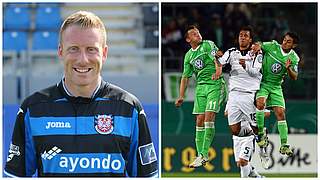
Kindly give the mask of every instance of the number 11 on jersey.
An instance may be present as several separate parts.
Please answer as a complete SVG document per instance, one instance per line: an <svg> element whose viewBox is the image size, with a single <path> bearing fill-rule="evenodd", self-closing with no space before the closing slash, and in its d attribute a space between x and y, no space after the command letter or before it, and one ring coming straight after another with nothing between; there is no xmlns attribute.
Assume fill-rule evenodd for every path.
<svg viewBox="0 0 320 180"><path fill-rule="evenodd" d="M216 105L216 101L209 101L209 108L210 110L215 109Z"/></svg>

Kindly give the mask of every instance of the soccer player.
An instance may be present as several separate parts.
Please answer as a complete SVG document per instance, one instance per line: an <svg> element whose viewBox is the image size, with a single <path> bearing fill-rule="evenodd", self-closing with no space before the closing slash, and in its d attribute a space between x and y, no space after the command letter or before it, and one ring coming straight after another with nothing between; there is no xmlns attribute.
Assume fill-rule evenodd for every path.
<svg viewBox="0 0 320 180"><path fill-rule="evenodd" d="M178 107L180 107L184 100L185 92L188 84L188 80L194 73L196 77L197 84L196 84L193 114L196 114L196 134L195 141L198 154L194 161L188 167L195 168L204 165L208 160L208 151L215 134L215 128L214 123L215 119L215 115L219 112L221 104L225 101L226 93L225 81L221 75L221 65L219 68L216 59L216 55L218 52L218 48L212 41L202 40L202 37L198 29L194 26L191 26L186 30L185 37L186 42L190 44L191 48L186 54L184 58L184 68L181 80L179 97L174 104Z"/></svg>
<svg viewBox="0 0 320 180"><path fill-rule="evenodd" d="M272 107L276 117L278 124L278 129L280 136L281 145L280 149L280 153L288 156L292 156L293 152L288 143L288 130L287 123L285 115L285 103L281 85L285 76L287 75L293 80L297 80L298 74L298 67L299 57L293 49L298 45L299 38L297 34L292 32L287 32L284 36L282 44L278 44L275 40L271 42L256 43L252 50L256 51L263 50L264 56L262 68L262 72L263 76L260 88L256 95L256 105L257 103L256 115L258 127L258 139L257 144L262 147L267 146L268 142L267 137L263 130L264 128L264 109L267 107Z"/></svg>
<svg viewBox="0 0 320 180"><path fill-rule="evenodd" d="M234 47L227 50L222 57L218 58L219 63L223 65L227 64L231 64L230 79L229 77L228 102L225 111L228 117L228 123L233 136L234 154L237 165L240 166L241 177L247 177L254 176L261 177L254 169L254 167L249 162L254 151L254 142L255 138L253 129L256 129L255 111L254 100L255 93L259 88L262 76L260 72L262 64L262 53L258 51L255 55L251 50L251 47L253 39L253 29L249 26L245 26L240 29L238 36L238 47ZM263 156L260 158L267 158Z"/></svg>
<svg viewBox="0 0 320 180"><path fill-rule="evenodd" d="M222 57L218 58L218 61L221 65L230 64L231 68L229 80L228 95L228 120L230 129L233 135L237 136L240 134L241 136L245 134L245 132L241 132L240 126L241 116L247 116L250 121L254 124L255 118L255 113L254 98L255 92L259 89L260 83L262 76L260 71L262 64L262 54L260 53L255 54L251 51L253 29L249 26L245 26L240 29L238 36L238 47L234 47L229 49L224 53Z"/></svg>
<svg viewBox="0 0 320 180"><path fill-rule="evenodd" d="M250 177L264 177L257 172L251 163L251 159L252 155L255 150L255 144L253 139L256 138L257 130L257 128L251 125L247 118L244 115L241 120L240 125L241 131L247 131L247 136L243 137L241 137L233 135L233 145L235 161L236 161L238 167L241 167L241 162L246 161L250 164L251 168L249 174L244 171L249 169L244 168L240 168L240 174L245 177L247 174L249 178ZM265 169L269 169L271 165L270 156L267 151L267 147L259 147L258 150L258 155L259 155L262 166ZM265 118L271 117L270 116L270 110L266 109L265 110ZM227 103L224 114L227 118L228 116L228 103ZM252 147L253 151L249 151L245 149L251 149ZM247 158L245 157L250 157L248 161Z"/></svg>
<svg viewBox="0 0 320 180"><path fill-rule="evenodd" d="M20 108L17 117L5 169L5 175L13 177L30 177L37 171L39 177L58 176L95 176L148 177L157 175L157 158L148 127L144 111L138 99L126 91L103 80L101 76L102 65L106 60L108 49L106 42L106 31L103 22L95 14L85 11L79 11L66 18L61 27L58 54L64 65L64 75L61 81L55 85L35 93L25 99Z"/></svg>

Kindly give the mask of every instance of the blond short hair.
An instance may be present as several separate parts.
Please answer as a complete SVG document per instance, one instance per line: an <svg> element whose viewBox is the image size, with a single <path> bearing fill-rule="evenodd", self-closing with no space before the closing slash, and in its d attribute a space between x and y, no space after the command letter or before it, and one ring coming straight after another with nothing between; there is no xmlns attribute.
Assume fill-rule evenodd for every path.
<svg viewBox="0 0 320 180"><path fill-rule="evenodd" d="M100 30L101 31L101 35L103 38L103 45L107 44L106 43L107 38L106 31L104 24L99 17L92 13L87 11L79 11L72 14L64 20L63 24L61 26L59 34L59 40L61 44L62 38L62 34L68 27L73 25L77 25L83 28L96 28Z"/></svg>

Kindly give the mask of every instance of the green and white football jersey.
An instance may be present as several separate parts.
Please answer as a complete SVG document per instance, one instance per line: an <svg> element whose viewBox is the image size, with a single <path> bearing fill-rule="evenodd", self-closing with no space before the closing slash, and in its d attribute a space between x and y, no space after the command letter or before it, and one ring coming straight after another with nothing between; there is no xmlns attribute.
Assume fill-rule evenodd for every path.
<svg viewBox="0 0 320 180"><path fill-rule="evenodd" d="M193 50L192 47L186 54L184 60L184 68L182 76L185 77L190 78L193 74L193 72L196 76L197 85L198 84L215 84L215 81L211 80L212 76L216 71L216 69L214 61L216 60L215 55L218 50L218 48L214 43L214 42L207 40L203 40L196 49Z"/></svg>
<svg viewBox="0 0 320 180"><path fill-rule="evenodd" d="M272 85L281 85L284 77L287 73L287 69L285 67L286 62L289 58L291 60L291 64L295 71L298 72L298 66L299 58L295 51L291 50L289 53L285 53L282 49L280 44L275 41L271 41L273 42L263 42L262 45L262 49L264 53L264 56L262 66L262 72L263 76L262 78L262 82L265 83Z"/></svg>

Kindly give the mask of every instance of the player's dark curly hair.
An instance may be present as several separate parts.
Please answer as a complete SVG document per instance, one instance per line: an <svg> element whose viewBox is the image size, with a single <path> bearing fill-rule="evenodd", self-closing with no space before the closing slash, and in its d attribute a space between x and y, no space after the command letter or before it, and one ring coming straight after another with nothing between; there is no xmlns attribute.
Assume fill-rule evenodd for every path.
<svg viewBox="0 0 320 180"><path fill-rule="evenodd" d="M249 31L250 33L250 38L254 39L252 38L254 38L254 34L253 27L249 25L245 25L247 26L242 26L239 31L240 34L240 31Z"/></svg>
<svg viewBox="0 0 320 180"><path fill-rule="evenodd" d="M293 40L294 45L295 44L298 44L300 40L300 38L296 32L288 31L290 32L288 32L283 36L282 41L286 35L290 36Z"/></svg>

